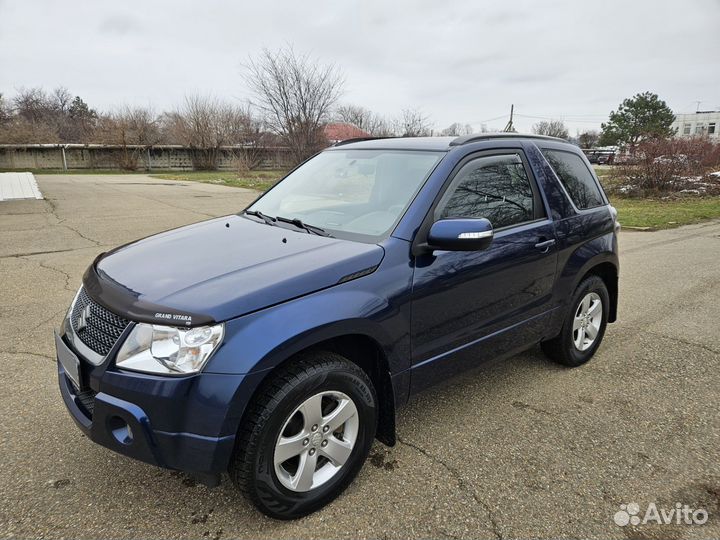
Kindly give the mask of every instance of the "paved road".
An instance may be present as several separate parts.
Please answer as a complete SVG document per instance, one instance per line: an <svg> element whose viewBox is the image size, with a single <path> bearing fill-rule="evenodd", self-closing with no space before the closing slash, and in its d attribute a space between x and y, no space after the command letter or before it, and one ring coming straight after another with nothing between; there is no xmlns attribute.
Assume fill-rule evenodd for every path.
<svg viewBox="0 0 720 540"><path fill-rule="evenodd" d="M275 522L256 513L227 482L212 491L179 474L135 462L92 444L79 433L65 410L57 390L52 335L80 282L82 272L99 251L141 236L238 209L253 198L253 192L202 184L162 181L142 176L82 176L38 176L46 201L12 201L0 203L0 419L0 532L1 536L105 538L328 538L477 538L576 537L663 538L720 537L720 222L655 233L623 232L620 322L610 327L597 357L581 369L569 370L549 364L536 348L483 372L469 373L421 394L398 415L399 445L390 450L376 443L370 459L351 489L328 508L299 522ZM634 529L617 527L612 519L620 504L631 502L671 509L676 501L709 510L710 521L702 527L645 525Z"/></svg>

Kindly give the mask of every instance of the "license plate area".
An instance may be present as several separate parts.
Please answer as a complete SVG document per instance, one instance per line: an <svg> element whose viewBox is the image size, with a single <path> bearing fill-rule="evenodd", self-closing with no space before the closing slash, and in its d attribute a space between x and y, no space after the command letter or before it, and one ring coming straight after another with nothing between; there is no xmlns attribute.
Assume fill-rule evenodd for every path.
<svg viewBox="0 0 720 540"><path fill-rule="evenodd" d="M58 361L62 366L67 376L74 384L77 390L82 390L80 372L80 362L78 358L69 348L64 342L60 336L59 337L56 332L55 337L57 356Z"/></svg>

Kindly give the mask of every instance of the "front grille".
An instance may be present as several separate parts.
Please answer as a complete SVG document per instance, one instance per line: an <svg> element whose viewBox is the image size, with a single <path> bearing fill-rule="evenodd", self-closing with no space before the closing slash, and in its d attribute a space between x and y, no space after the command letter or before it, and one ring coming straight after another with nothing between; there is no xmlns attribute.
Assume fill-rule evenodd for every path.
<svg viewBox="0 0 720 540"><path fill-rule="evenodd" d="M79 339L91 349L102 356L106 356L110 351L128 325L129 321L113 313L96 303L92 301L83 287L78 296L71 315L71 324L74 332Z"/></svg>

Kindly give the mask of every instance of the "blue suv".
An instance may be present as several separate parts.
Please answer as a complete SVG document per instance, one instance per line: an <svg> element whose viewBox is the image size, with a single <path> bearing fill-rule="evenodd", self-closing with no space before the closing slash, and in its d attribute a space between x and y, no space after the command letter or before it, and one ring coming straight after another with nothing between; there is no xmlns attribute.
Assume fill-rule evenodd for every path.
<svg viewBox="0 0 720 540"><path fill-rule="evenodd" d="M551 359L570 367L586 363L599 348L607 323L615 321L618 299L617 219L589 163L577 147L558 139L507 134L487 134L457 138L412 138L359 140L335 145L303 163L239 214L213 219L142 239L100 255L90 266L56 338L60 390L74 421L93 442L151 464L185 471L214 486L224 471L263 513L286 520L313 512L337 497L361 469L375 438L392 447L395 442L395 412L415 393L458 372L513 355L538 343Z"/></svg>

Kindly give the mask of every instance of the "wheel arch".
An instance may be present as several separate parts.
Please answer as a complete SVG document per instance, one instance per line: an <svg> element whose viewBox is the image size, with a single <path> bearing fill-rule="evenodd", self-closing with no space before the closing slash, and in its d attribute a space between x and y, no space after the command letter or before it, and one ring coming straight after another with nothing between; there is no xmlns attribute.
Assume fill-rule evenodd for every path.
<svg viewBox="0 0 720 540"><path fill-rule="evenodd" d="M366 334L346 334L319 342L304 351L310 352L316 350L326 350L341 355L360 367L367 374L376 390L378 401L378 422L376 438L388 446L394 446L396 442L395 423L395 394L390 374L389 362L385 353L379 343Z"/></svg>
<svg viewBox="0 0 720 540"><path fill-rule="evenodd" d="M617 319L617 314L619 290L619 276L618 267L615 260L603 258L599 260L594 259L590 261L575 284L573 290L575 290L580 283L587 278L593 275L601 278L607 287L610 300L608 322L613 324Z"/></svg>
<svg viewBox="0 0 720 540"><path fill-rule="evenodd" d="M396 442L395 421L395 391L392 383L389 359L384 349L374 337L363 333L342 333L331 337L323 336L313 341L303 340L301 346L280 347L273 352L272 367L262 370L262 377L258 381L250 397L245 399L247 404L251 404L264 389L267 383L274 374L303 355L317 351L330 351L344 357L362 369L369 377L375 388L378 400L378 421L376 439L389 446L394 446ZM249 408L247 406L239 419L238 427L242 425Z"/></svg>

